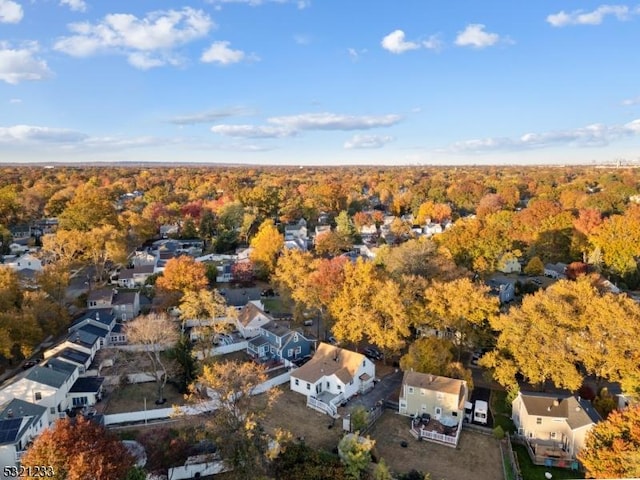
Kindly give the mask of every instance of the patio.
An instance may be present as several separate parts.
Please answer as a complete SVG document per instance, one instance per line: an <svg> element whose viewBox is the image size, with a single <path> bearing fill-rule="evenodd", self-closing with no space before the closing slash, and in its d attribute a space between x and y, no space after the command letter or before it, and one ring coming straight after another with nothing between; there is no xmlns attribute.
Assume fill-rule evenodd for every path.
<svg viewBox="0 0 640 480"><path fill-rule="evenodd" d="M461 428L459 424L453 425L447 425L433 418L427 414L425 414L419 417L411 419L411 433L418 439L426 439L441 443L455 447L458 442Z"/></svg>

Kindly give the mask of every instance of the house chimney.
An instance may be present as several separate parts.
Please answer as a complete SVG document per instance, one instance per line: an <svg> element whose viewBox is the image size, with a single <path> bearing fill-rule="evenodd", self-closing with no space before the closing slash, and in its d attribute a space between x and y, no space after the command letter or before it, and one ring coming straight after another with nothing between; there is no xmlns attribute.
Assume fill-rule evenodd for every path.
<svg viewBox="0 0 640 480"><path fill-rule="evenodd" d="M558 407L560 403L561 402L557 399L554 399L553 404L554 407Z"/></svg>
<svg viewBox="0 0 640 480"><path fill-rule="evenodd" d="M98 320L100 320L99 312L96 312L96 320L100 321Z"/></svg>
<svg viewBox="0 0 640 480"><path fill-rule="evenodd" d="M7 418L12 418L13 416L13 411L12 409L8 409L7 412Z"/></svg>

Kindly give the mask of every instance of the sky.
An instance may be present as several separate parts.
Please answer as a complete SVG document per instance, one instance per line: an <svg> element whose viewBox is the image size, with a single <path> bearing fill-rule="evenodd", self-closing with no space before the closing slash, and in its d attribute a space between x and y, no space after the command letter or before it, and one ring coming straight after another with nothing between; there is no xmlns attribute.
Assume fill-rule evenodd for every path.
<svg viewBox="0 0 640 480"><path fill-rule="evenodd" d="M377 164L385 165L540 164L604 163L619 160L640 162L640 3L602 3L590 1L415 0L0 0L0 162L191 162L305 165Z"/></svg>

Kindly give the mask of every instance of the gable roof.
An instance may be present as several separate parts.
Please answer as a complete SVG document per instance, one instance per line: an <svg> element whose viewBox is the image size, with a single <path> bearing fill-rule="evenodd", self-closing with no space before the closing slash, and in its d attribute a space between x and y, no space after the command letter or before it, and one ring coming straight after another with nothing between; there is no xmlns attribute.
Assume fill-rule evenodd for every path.
<svg viewBox="0 0 640 480"><path fill-rule="evenodd" d="M109 329L102 328L92 324L88 324L80 327L75 331L81 331L95 336L104 338L109 333Z"/></svg>
<svg viewBox="0 0 640 480"><path fill-rule="evenodd" d="M542 417L565 418L571 429L575 429L599 422L601 417L588 401L571 396L564 397L560 396L541 393L530 392L526 393L521 392L520 395L528 414L532 416Z"/></svg>
<svg viewBox="0 0 640 480"><path fill-rule="evenodd" d="M81 365L85 365L90 358L90 355L84 352L68 347L59 352L55 357L72 362L77 363Z"/></svg>
<svg viewBox="0 0 640 480"><path fill-rule="evenodd" d="M143 275L146 274L150 275L154 273L154 265L143 265L141 266L137 266L131 269L125 269L120 271L119 275L119 279L133 279L135 274L139 274Z"/></svg>
<svg viewBox="0 0 640 480"><path fill-rule="evenodd" d="M69 330L72 330L76 327L90 320L103 325L106 329L110 328L115 318L111 308L99 308L95 309L91 309L89 313L75 321L74 321Z"/></svg>
<svg viewBox="0 0 640 480"><path fill-rule="evenodd" d="M71 373L65 372L51 368L49 368L38 366L34 366L29 372L26 377L29 380L49 386L58 389L71 377Z"/></svg>
<svg viewBox="0 0 640 480"><path fill-rule="evenodd" d="M68 393L98 393L101 387L104 382L104 377L79 377L70 389Z"/></svg>
<svg viewBox="0 0 640 480"><path fill-rule="evenodd" d="M354 377L363 361L367 361L365 356L359 353L348 350L325 343L321 343L311 360L304 365L293 372L290 376L312 383L316 382L325 376L335 375L344 383L349 383Z"/></svg>
<svg viewBox="0 0 640 480"><path fill-rule="evenodd" d="M88 293L87 301L92 301L111 302L113 292L111 288L103 288L99 289L93 290Z"/></svg>
<svg viewBox="0 0 640 480"><path fill-rule="evenodd" d="M257 317L260 316L266 317L267 319L271 319L264 311L259 308L253 303L249 302L243 308L238 316L239 323L246 327Z"/></svg>
<svg viewBox="0 0 640 480"><path fill-rule="evenodd" d="M112 305L121 305L134 304L136 299L140 297L138 292L115 292L114 290L114 294L112 298Z"/></svg>
<svg viewBox="0 0 640 480"><path fill-rule="evenodd" d="M88 332L81 329L79 329L67 335L67 341L74 344L88 348L92 348L99 340L98 336Z"/></svg>
<svg viewBox="0 0 640 480"><path fill-rule="evenodd" d="M0 408L0 445L5 445L14 443L21 438L25 430L42 417L46 411L46 407L37 405L15 398Z"/></svg>
<svg viewBox="0 0 640 480"><path fill-rule="evenodd" d="M455 395L458 397L458 402L461 408L463 407L462 402L464 401L465 387L466 382L462 380L447 377L410 371L404 372L403 385L439 392Z"/></svg>
<svg viewBox="0 0 640 480"><path fill-rule="evenodd" d="M44 365L46 367L58 371L69 374L70 376L74 374L78 367L68 362L61 360L57 358L53 357L48 360Z"/></svg>

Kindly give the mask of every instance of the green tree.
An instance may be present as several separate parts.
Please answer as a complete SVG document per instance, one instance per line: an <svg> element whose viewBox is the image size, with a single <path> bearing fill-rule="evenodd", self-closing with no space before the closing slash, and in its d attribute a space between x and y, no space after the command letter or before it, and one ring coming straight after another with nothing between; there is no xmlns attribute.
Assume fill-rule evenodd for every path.
<svg viewBox="0 0 640 480"><path fill-rule="evenodd" d="M527 264L524 269L524 273L528 275L537 276L544 274L544 265L542 261L539 256L534 256Z"/></svg>
<svg viewBox="0 0 640 480"><path fill-rule="evenodd" d="M335 219L336 225L336 232L344 238L349 243L353 242L356 234L356 230L352 220L347 211L343 209Z"/></svg>
<svg viewBox="0 0 640 480"><path fill-rule="evenodd" d="M356 480L360 479L363 473L368 467L371 462L371 451L375 445L375 441L365 437L361 437L355 434L346 434L340 441L338 445L338 453L344 465L348 477Z"/></svg>
<svg viewBox="0 0 640 480"><path fill-rule="evenodd" d="M374 470L373 475L374 480L393 480L393 477L384 459L380 459L376 466Z"/></svg>

